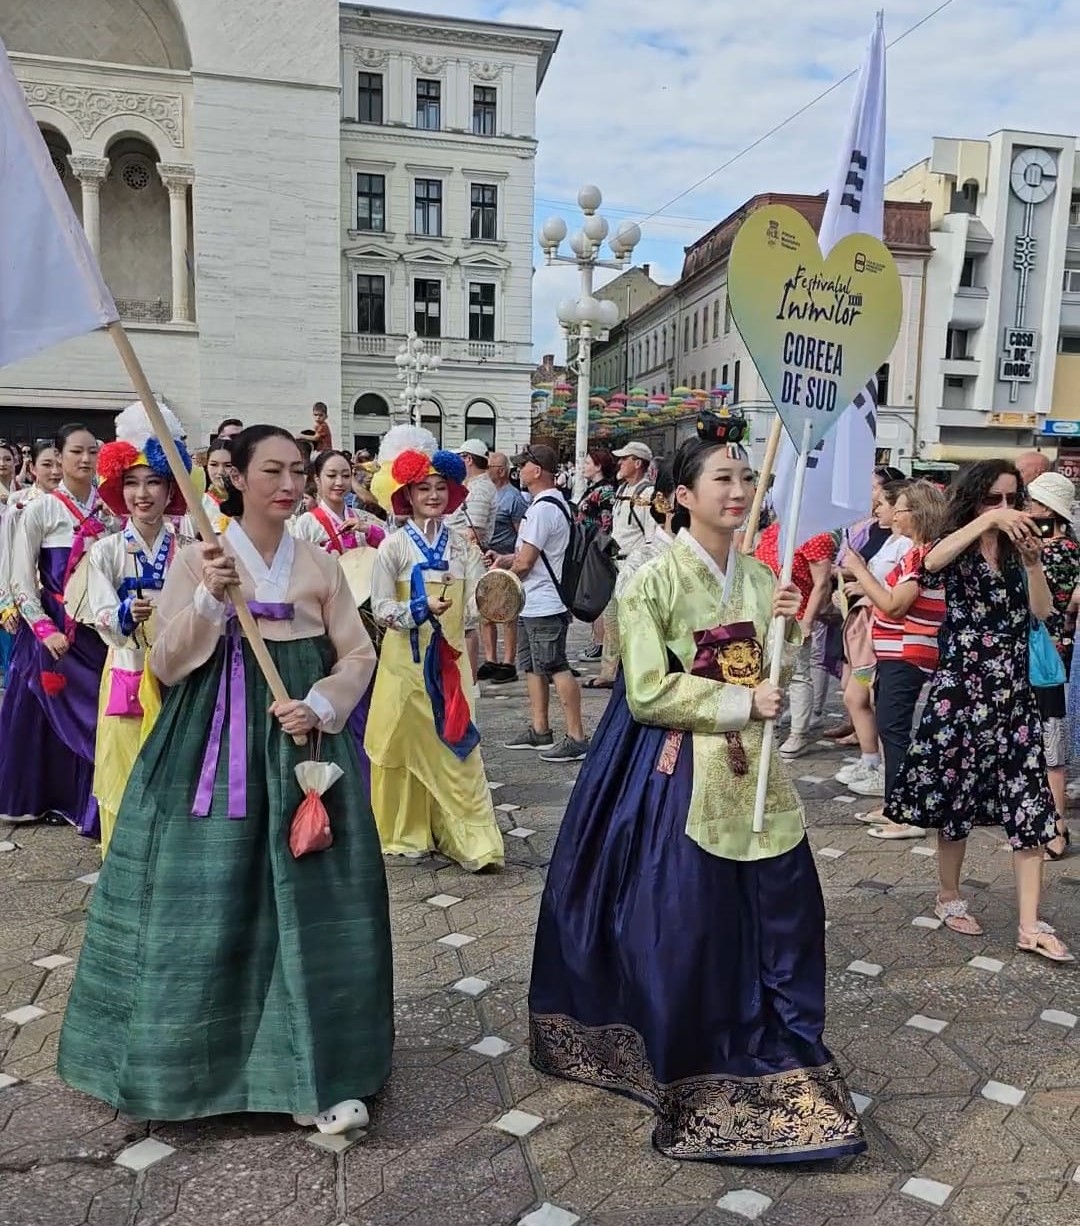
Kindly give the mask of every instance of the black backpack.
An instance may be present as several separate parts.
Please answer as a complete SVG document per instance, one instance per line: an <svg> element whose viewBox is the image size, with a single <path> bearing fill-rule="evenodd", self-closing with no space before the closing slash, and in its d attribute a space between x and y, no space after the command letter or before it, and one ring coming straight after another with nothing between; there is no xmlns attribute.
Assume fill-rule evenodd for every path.
<svg viewBox="0 0 1080 1226"><path fill-rule="evenodd" d="M545 553L541 551L540 555L563 603L575 619L590 623L599 617L613 596L617 573L614 557L616 546L611 537L585 525L576 523L564 499L560 497L544 499L556 505L568 522L570 537L564 557L561 577L556 575Z"/></svg>

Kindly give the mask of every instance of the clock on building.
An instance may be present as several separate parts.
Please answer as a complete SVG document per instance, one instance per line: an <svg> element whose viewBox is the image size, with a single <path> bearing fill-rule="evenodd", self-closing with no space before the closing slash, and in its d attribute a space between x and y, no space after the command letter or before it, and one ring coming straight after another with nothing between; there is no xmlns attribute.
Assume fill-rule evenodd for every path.
<svg viewBox="0 0 1080 1226"><path fill-rule="evenodd" d="M1058 174L1056 157L1047 150L1038 148L1031 148L1018 151L1013 160L1010 178L1012 191L1023 203L1040 204L1049 199L1055 191Z"/></svg>

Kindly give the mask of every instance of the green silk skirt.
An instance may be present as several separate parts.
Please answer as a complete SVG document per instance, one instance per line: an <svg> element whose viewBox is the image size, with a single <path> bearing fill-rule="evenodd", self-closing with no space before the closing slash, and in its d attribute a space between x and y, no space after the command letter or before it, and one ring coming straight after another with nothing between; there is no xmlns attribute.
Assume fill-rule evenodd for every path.
<svg viewBox="0 0 1080 1226"><path fill-rule="evenodd" d="M225 661L224 638L212 660L168 692L160 718L136 760L89 913L85 939L60 1039L58 1073L69 1085L140 1119L180 1120L236 1112L318 1113L348 1098L370 1097L389 1076L394 1038L392 960L387 888L378 835L350 734L323 737L321 756L346 772L323 797L330 817L333 846L295 860L288 846L290 821L302 798L293 768L311 752L296 746L267 711L273 699L247 643L243 643L246 708L246 818L229 818L229 720L226 714L209 815L194 818L192 808ZM329 672L334 656L327 638L266 643L290 694L300 696Z"/></svg>

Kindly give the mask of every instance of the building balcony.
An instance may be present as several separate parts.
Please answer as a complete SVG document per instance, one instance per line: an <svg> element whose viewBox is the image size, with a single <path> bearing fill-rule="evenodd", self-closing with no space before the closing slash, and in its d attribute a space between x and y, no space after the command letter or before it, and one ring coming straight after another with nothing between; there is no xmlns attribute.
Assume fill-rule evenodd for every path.
<svg viewBox="0 0 1080 1226"><path fill-rule="evenodd" d="M980 362L973 358L945 358L941 360L940 372L943 377L974 379L979 375L980 367Z"/></svg>
<svg viewBox="0 0 1080 1226"><path fill-rule="evenodd" d="M986 287L962 286L958 290L954 298L952 313L950 322L953 327L965 330L971 330L984 326L987 313L989 293Z"/></svg>
<svg viewBox="0 0 1080 1226"><path fill-rule="evenodd" d="M529 363L530 349L529 344L504 341L476 341L459 338L424 338L425 352L449 362L481 363L488 362ZM406 339L404 335L380 335L344 333L342 337L342 353L348 357L384 357L392 359Z"/></svg>

